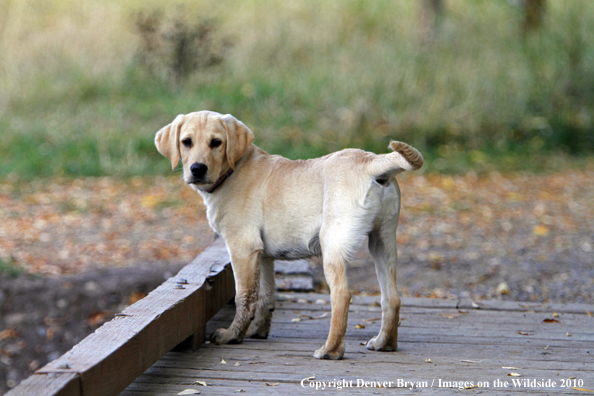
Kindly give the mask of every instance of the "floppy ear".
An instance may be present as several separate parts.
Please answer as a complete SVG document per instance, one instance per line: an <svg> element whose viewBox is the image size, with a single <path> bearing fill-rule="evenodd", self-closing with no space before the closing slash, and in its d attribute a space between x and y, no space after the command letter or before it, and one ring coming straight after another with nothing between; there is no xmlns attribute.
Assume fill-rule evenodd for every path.
<svg viewBox="0 0 594 396"><path fill-rule="evenodd" d="M174 119L174 121L157 132L155 136L155 145L160 154L161 154L170 160L172 165L172 170L176 167L180 159L179 135L182 123L185 115L181 114Z"/></svg>
<svg viewBox="0 0 594 396"><path fill-rule="evenodd" d="M252 131L240 121L228 113L222 117L223 125L225 128L227 140L226 152L227 158L231 168L235 170L235 164L246 154L254 140L254 135Z"/></svg>

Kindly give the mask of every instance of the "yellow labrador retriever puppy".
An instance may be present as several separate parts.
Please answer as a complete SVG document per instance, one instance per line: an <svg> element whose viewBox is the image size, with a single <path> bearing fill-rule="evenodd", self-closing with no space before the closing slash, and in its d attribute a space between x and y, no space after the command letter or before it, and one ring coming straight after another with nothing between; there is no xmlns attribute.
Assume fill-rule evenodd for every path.
<svg viewBox="0 0 594 396"><path fill-rule="evenodd" d="M251 130L233 116L206 111L176 116L174 121L157 132L155 142L158 151L170 160L173 168L182 160L184 181L201 195L207 208L207 218L212 228L225 239L232 263L236 286L236 316L228 329L218 329L210 339L216 343L241 343L244 337L267 338L270 329L272 313L275 307L275 286L273 261L277 259L288 260L322 255L324 271L331 294L331 320L329 334L325 344L313 353L317 359L340 359L344 356L347 318L351 296L347 282L345 267L346 261L366 235L369 239L369 249L374 259L381 292L382 320L380 333L366 344L369 350L394 351L397 347L400 302L396 281L397 248L396 233L400 207L400 192L395 175L403 171L418 169L423 165L423 158L417 150L404 143L392 141L389 146L394 152L379 155L355 149L346 149L317 159L293 161L277 155L270 155L253 144L254 136Z"/></svg>

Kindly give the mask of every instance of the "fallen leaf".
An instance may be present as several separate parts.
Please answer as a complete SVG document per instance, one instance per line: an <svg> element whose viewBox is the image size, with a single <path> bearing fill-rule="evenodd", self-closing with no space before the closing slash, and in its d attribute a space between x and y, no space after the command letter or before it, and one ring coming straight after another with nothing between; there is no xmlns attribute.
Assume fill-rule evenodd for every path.
<svg viewBox="0 0 594 396"><path fill-rule="evenodd" d="M364 319L363 321L367 323L373 323L373 322L381 320L383 318L373 318L369 319Z"/></svg>
<svg viewBox="0 0 594 396"><path fill-rule="evenodd" d="M362 346L366 346L367 344L367 342L361 342L360 345Z"/></svg>
<svg viewBox="0 0 594 396"><path fill-rule="evenodd" d="M265 364L265 362L251 362L248 364Z"/></svg>
<svg viewBox="0 0 594 396"><path fill-rule="evenodd" d="M474 385L470 385L465 387L464 389L471 389L479 387L480 386L476 384Z"/></svg>
<svg viewBox="0 0 594 396"><path fill-rule="evenodd" d="M556 319L547 318L542 321L545 323L562 323L562 322Z"/></svg>
<svg viewBox="0 0 594 396"><path fill-rule="evenodd" d="M301 318L299 317L295 318L294 318L290 321L295 323L297 322L300 322L301 320Z"/></svg>
<svg viewBox="0 0 594 396"><path fill-rule="evenodd" d="M566 334L567 337L572 337L572 334L568 332Z"/></svg>
<svg viewBox="0 0 594 396"><path fill-rule="evenodd" d="M240 366L242 365L238 362L237 362L233 365L236 367Z"/></svg>
<svg viewBox="0 0 594 396"><path fill-rule="evenodd" d="M455 318L459 316L458 314L441 314L441 316L446 318L451 319Z"/></svg>
<svg viewBox="0 0 594 396"><path fill-rule="evenodd" d="M571 389L579 391L588 392L594 392L594 390L586 389L587 388L572 387Z"/></svg>
<svg viewBox="0 0 594 396"><path fill-rule="evenodd" d="M247 392L243 389L239 389L234 392L237 392L243 393Z"/></svg>
<svg viewBox="0 0 594 396"><path fill-rule="evenodd" d="M526 336L530 335L529 332L523 331L518 331L518 334Z"/></svg>
<svg viewBox="0 0 594 396"><path fill-rule="evenodd" d="M502 282L497 286L496 291L497 293L503 295L509 294L511 291L507 283L506 282Z"/></svg>
<svg viewBox="0 0 594 396"><path fill-rule="evenodd" d="M532 231L534 235L541 237L548 235L549 231L549 230L546 226L542 225L537 225L533 227Z"/></svg>
<svg viewBox="0 0 594 396"><path fill-rule="evenodd" d="M379 307L380 305L378 301L376 300L375 300L372 306L375 307Z"/></svg>
<svg viewBox="0 0 594 396"><path fill-rule="evenodd" d="M7 329L0 331L0 341L11 338L15 338L19 335L17 331L13 329Z"/></svg>
<svg viewBox="0 0 594 396"><path fill-rule="evenodd" d="M424 361L427 363L432 363L431 359L429 358Z"/></svg>
<svg viewBox="0 0 594 396"><path fill-rule="evenodd" d="M458 313L463 314L469 314L469 311L464 311L458 310Z"/></svg>
<svg viewBox="0 0 594 396"><path fill-rule="evenodd" d="M278 381L277 383L269 384L271 383L266 383L266 386L277 386L279 385Z"/></svg>
<svg viewBox="0 0 594 396"><path fill-rule="evenodd" d="M320 305L329 303L326 300L322 299L317 299L315 302L315 304L320 304Z"/></svg>
<svg viewBox="0 0 594 396"><path fill-rule="evenodd" d="M513 367L502 367L502 369L511 370L519 370L519 368Z"/></svg>
<svg viewBox="0 0 594 396"><path fill-rule="evenodd" d="M552 314L553 318L558 318L559 316L559 314L555 312Z"/></svg>
<svg viewBox="0 0 594 396"><path fill-rule="evenodd" d="M521 376L521 374L513 372L512 373L508 373L507 376L517 377Z"/></svg>
<svg viewBox="0 0 594 396"><path fill-rule="evenodd" d="M95 311L88 316L87 323L92 327L96 327L104 323L109 312L105 311Z"/></svg>
<svg viewBox="0 0 594 396"><path fill-rule="evenodd" d="M195 384L201 385L202 386L206 386L204 387L208 386L206 382L202 381L195 381Z"/></svg>
<svg viewBox="0 0 594 396"><path fill-rule="evenodd" d="M148 208L156 206L159 202L159 198L154 195L145 195L141 200L141 205L146 208Z"/></svg>
<svg viewBox="0 0 594 396"><path fill-rule="evenodd" d="M227 363L223 358L220 363L221 364L227 364Z"/></svg>
<svg viewBox="0 0 594 396"><path fill-rule="evenodd" d="M480 363L482 360L477 361L473 360L461 360L461 362L468 363Z"/></svg>
<svg viewBox="0 0 594 396"><path fill-rule="evenodd" d="M147 296L145 295L147 294L137 291L133 291L135 292L132 292L129 298L129 303L130 305L135 303L140 300Z"/></svg>
<svg viewBox="0 0 594 396"><path fill-rule="evenodd" d="M193 395L200 394L201 392L197 390L193 389L186 389L178 393L176 394L178 395Z"/></svg>
<svg viewBox="0 0 594 396"><path fill-rule="evenodd" d="M590 311L586 311L586 314L590 317L594 316L593 315Z"/></svg>
<svg viewBox="0 0 594 396"><path fill-rule="evenodd" d="M359 324L355 326L355 329L364 329L365 327L365 325L363 324Z"/></svg>

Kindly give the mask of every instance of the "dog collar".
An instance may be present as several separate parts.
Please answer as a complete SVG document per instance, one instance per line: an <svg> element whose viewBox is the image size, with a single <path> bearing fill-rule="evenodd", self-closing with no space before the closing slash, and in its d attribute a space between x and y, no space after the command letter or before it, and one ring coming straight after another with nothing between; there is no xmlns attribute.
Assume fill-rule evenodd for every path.
<svg viewBox="0 0 594 396"><path fill-rule="evenodd" d="M214 184L210 189L206 190L207 193L213 193L219 186L223 184L223 182L235 171L231 168L229 168Z"/></svg>

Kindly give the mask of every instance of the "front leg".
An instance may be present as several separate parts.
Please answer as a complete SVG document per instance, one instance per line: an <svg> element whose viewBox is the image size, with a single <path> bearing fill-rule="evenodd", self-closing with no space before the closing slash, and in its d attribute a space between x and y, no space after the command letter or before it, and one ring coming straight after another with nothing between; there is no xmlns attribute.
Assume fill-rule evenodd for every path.
<svg viewBox="0 0 594 396"><path fill-rule="evenodd" d="M260 286L258 300L256 304L255 318L251 323L246 334L247 338L266 339L270 331L272 316L275 306L275 291L274 260L269 258L262 258L260 268Z"/></svg>
<svg viewBox="0 0 594 396"><path fill-rule="evenodd" d="M262 250L252 250L250 254L244 254L247 249L238 251L228 246L230 253L235 280L236 294L235 298L236 308L235 318L228 329L221 328L215 331L211 337L211 342L218 344L230 344L241 343L251 322L254 318L259 290L259 279L260 265Z"/></svg>

